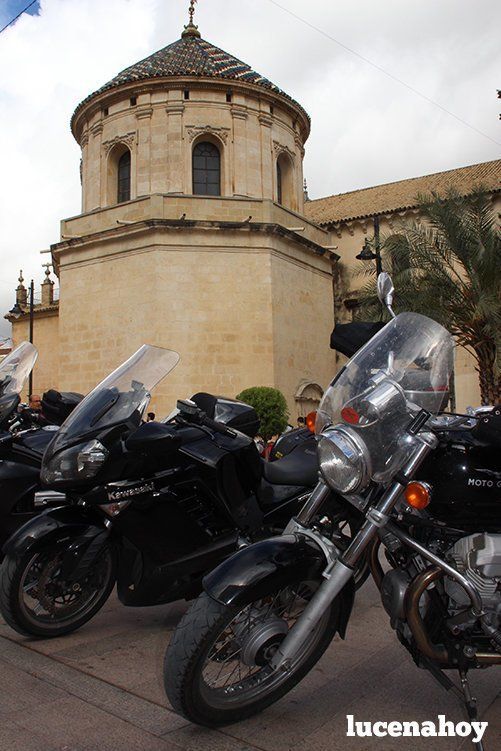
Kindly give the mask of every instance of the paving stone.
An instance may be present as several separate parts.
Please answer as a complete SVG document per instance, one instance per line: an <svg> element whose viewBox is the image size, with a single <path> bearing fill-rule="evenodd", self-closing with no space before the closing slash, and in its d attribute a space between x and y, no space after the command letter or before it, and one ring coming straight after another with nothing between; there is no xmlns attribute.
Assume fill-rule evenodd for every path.
<svg viewBox="0 0 501 751"><path fill-rule="evenodd" d="M158 738L137 727L132 723L112 715L75 697L58 700L50 705L33 709L31 713L20 713L13 721L23 730L38 736L48 745L61 749L66 747L72 751L118 751L124 749L131 751L180 751L180 747L171 740Z"/></svg>
<svg viewBox="0 0 501 751"><path fill-rule="evenodd" d="M352 738L346 736L346 714L354 714L359 720L434 720L439 713L456 722L464 719L456 698L442 689L426 672L416 668L409 654L398 642L373 584L369 583L358 593L346 641L336 638L317 665L303 681L283 699L254 718L215 731L190 725L170 709L163 690L162 664L164 651L177 621L188 605L183 602L152 608L124 608L113 595L101 613L88 626L72 635L54 640L27 640L0 626L0 667L3 684L13 688L0 697L0 751L141 751L379 751L430 751L430 740L417 738L396 739ZM501 746L501 703L497 670L475 672L470 678L482 712L491 723L486 742L487 751L497 751ZM438 751L466 751L472 744L459 739L436 739L431 742ZM76 717L71 729L65 725Z"/></svg>
<svg viewBox="0 0 501 751"><path fill-rule="evenodd" d="M65 692L41 680L37 677L14 667L7 661L2 658L0 652L0 723L7 719L10 714L22 710L29 710L34 706L52 702L65 696Z"/></svg>

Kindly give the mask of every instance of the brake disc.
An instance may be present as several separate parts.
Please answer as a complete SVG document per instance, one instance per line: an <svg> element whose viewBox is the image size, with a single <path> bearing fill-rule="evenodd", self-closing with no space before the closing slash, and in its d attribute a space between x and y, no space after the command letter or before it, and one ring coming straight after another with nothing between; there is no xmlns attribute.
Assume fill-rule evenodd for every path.
<svg viewBox="0 0 501 751"><path fill-rule="evenodd" d="M39 582L37 588L37 598L46 610L46 611L52 615L56 614L56 607L54 595L50 594L47 590L51 583L51 578L54 572L60 566L59 556L48 561L43 567L39 578Z"/></svg>

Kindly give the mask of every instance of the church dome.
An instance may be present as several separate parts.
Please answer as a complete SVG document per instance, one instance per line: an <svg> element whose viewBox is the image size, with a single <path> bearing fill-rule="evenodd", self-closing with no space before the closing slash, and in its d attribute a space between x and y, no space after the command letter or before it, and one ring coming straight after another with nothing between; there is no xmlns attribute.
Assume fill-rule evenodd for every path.
<svg viewBox="0 0 501 751"><path fill-rule="evenodd" d="M295 108L299 109L309 124L309 118L306 112L295 100L266 78L255 71L247 64L202 38L196 26L188 24L179 39L140 61L124 69L108 82L85 98L76 108L72 118L72 126L81 109L89 102L100 95L123 86L153 79L178 78L219 79L244 83L258 86L289 101Z"/></svg>

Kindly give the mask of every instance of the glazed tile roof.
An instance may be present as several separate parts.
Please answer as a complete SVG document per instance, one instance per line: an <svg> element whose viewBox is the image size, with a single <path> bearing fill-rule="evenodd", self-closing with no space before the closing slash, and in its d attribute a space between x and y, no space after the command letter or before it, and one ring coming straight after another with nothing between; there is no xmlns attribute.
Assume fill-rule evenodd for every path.
<svg viewBox="0 0 501 751"><path fill-rule="evenodd" d="M309 121L308 115L299 104L283 91L270 81L255 71L250 66L210 43L197 35L184 32L183 37L144 59L125 69L107 83L84 99L75 110L74 117L82 106L97 95L124 84L153 78L176 77L185 77L216 78L239 81L257 85L285 97L304 112Z"/></svg>
<svg viewBox="0 0 501 751"><path fill-rule="evenodd" d="M305 215L315 223L323 225L400 211L416 207L418 194L428 194L433 191L444 194L450 186L454 187L463 195L468 194L475 185L482 185L494 192L501 191L501 160L495 160L465 167L362 189L309 201L305 205Z"/></svg>

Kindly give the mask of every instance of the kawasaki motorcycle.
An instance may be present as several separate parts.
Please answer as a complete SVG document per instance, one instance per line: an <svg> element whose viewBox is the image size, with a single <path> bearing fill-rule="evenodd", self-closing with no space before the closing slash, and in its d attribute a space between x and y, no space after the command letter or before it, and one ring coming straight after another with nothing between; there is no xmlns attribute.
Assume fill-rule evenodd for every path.
<svg viewBox="0 0 501 751"><path fill-rule="evenodd" d="M33 412L26 404L20 404L20 394L38 356L36 348L30 342L23 342L0 362L0 548L12 533L37 514L46 506L61 505L65 499L64 494L42 490L40 483L40 470L43 453L61 422L81 396L76 394L62 394L52 390L44 394L42 401L42 413Z"/></svg>
<svg viewBox="0 0 501 751"><path fill-rule="evenodd" d="M5 620L20 633L48 637L71 632L89 620L103 605L116 581L119 599L129 606L153 605L198 595L203 575L235 551L258 539L281 532L291 515L300 508L318 480L318 457L308 441L300 443L285 457L270 464L261 461L252 437L257 432L258 422L253 408L236 401L199 393L191 400L179 401L177 414L166 422L141 423L154 386L177 365L179 356L175 352L146 345L103 381L73 410L44 453L41 476L46 486L66 494L66 506L47 510L17 531L4 546L5 557L0 569L0 609ZM331 503L316 521L326 536L346 548L360 522L355 510L340 514L339 504Z"/></svg>
<svg viewBox="0 0 501 751"><path fill-rule="evenodd" d="M192 721L206 726L219 726L249 717L284 696L309 672L337 634L345 638L354 596L353 574L361 557L369 551L374 574L393 628L419 667L429 670L446 688L456 690L464 699L471 719L477 711L468 686L467 671L501 663L501 523L499 508L501 485L500 448L501 408L480 412L475 419L439 414L446 404L453 359L453 339L439 323L417 314L405 312L395 317L352 358L332 382L320 405L316 424L321 479L297 516L292 518L281 536L251 545L224 562L204 579L204 590L180 622L167 651L164 666L165 689L173 708ZM364 516L364 523L344 551L315 524L334 492ZM379 280L380 295L391 310L392 280L385 274ZM378 558L378 546L383 545L391 570L384 572ZM442 672L450 668L459 671L461 690ZM476 503L477 481L483 486L482 502ZM435 496L431 478L436 478L439 491ZM447 480L452 480L453 490L448 492Z"/></svg>

